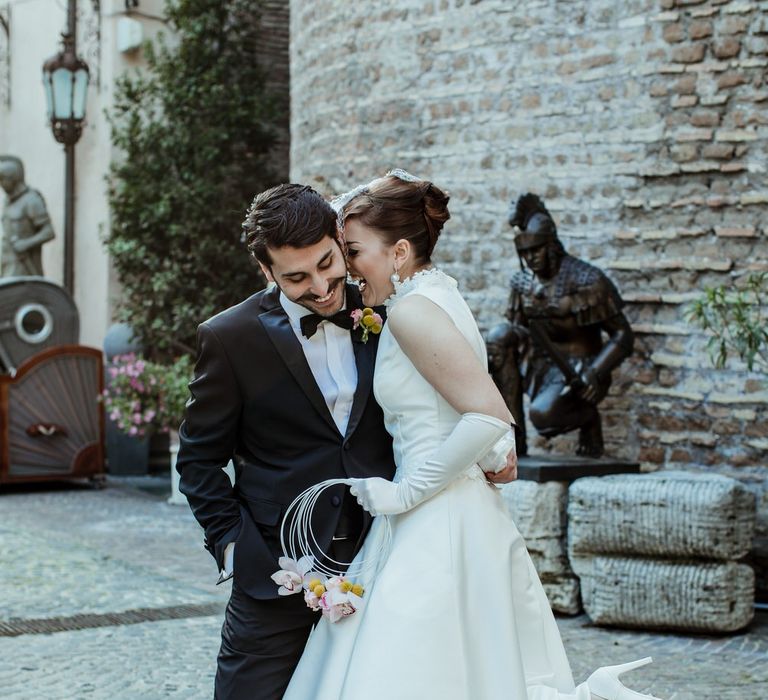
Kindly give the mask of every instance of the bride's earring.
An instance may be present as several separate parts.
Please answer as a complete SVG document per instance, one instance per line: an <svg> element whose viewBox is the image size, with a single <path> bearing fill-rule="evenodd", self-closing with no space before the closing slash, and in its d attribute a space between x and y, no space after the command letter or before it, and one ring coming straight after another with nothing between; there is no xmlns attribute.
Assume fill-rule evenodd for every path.
<svg viewBox="0 0 768 700"><path fill-rule="evenodd" d="M394 288L395 293L397 292L402 284L401 279L396 268L393 273L390 277L390 281L391 281Z"/></svg>

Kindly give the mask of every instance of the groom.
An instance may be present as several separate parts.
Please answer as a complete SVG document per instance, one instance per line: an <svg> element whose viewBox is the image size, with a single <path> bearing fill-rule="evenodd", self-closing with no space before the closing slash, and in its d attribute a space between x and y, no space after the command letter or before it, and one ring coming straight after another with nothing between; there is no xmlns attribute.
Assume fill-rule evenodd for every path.
<svg viewBox="0 0 768 700"><path fill-rule="evenodd" d="M217 700L276 700L282 697L318 614L307 608L301 595L279 597L270 575L279 568L281 520L289 503L303 490L326 479L377 476L391 479L395 471L390 440L371 389L378 336L370 335L366 344L351 336L348 320L351 311L362 306L357 288L347 284L345 260L336 239L336 214L317 192L306 186L285 183L256 196L243 225L250 251L273 286L206 321L198 328L198 357L184 421L180 429L181 445L177 463L181 488L205 533L205 547L216 559L223 581L233 575L232 593L225 614L215 685ZM315 506L313 524L318 546L337 560L350 562L371 521L341 485L323 492ZM234 488L222 469L232 458L237 478ZM514 477L509 468L493 480L504 481Z"/></svg>

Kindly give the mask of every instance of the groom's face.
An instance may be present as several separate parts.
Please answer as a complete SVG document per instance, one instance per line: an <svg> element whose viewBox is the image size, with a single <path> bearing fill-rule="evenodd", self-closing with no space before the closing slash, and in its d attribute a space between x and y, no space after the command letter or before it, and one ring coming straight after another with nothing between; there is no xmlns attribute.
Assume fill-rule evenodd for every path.
<svg viewBox="0 0 768 700"><path fill-rule="evenodd" d="M337 241L329 237L324 237L321 241L306 247L298 248L287 246L279 248L267 248L272 261L271 267L260 263L261 268L267 278L275 283L289 299L322 316L330 316L341 310L344 303L346 269L344 257Z"/></svg>

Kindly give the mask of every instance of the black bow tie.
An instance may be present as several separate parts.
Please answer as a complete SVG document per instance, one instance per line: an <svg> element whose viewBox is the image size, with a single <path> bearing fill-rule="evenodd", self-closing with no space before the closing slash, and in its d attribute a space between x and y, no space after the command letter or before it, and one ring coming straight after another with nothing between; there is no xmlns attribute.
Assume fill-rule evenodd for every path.
<svg viewBox="0 0 768 700"><path fill-rule="evenodd" d="M309 339L315 334L320 323L324 321L328 321L344 329L351 330L353 326L353 319L349 310L342 310L331 316L322 316L318 314L311 313L300 318L300 326L302 334Z"/></svg>
<svg viewBox="0 0 768 700"><path fill-rule="evenodd" d="M353 329L354 322L351 314L351 310L348 309L340 311L329 317L318 315L320 314L311 313L300 318L300 328L302 333L305 337L310 338L315 334L320 323L324 321L328 321L342 328L349 330ZM374 311L380 315L384 321L386 318L386 307L383 305L372 307ZM353 340L360 340L356 336L358 332L362 332L359 326L357 330L353 335Z"/></svg>

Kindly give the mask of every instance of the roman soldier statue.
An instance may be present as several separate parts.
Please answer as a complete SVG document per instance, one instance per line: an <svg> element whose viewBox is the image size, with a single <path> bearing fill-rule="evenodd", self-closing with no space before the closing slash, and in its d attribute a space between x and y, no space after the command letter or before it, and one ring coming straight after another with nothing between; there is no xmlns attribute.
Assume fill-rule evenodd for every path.
<svg viewBox="0 0 768 700"><path fill-rule="evenodd" d="M523 385L530 398L529 416L538 433L547 438L579 429L578 455L598 457L603 454L604 446L598 405L606 395L611 383L611 373L633 350L633 332L622 310L624 304L615 286L600 269L567 253L558 237L555 223L539 196L529 193L520 196L510 213L509 224L517 230L514 240L522 269L514 274L511 281L511 296L507 315L515 338L528 347L525 359L518 366ZM515 362L516 353L509 353L509 358Z"/></svg>

